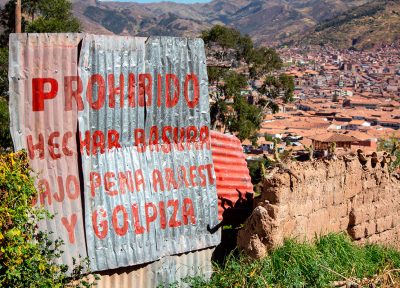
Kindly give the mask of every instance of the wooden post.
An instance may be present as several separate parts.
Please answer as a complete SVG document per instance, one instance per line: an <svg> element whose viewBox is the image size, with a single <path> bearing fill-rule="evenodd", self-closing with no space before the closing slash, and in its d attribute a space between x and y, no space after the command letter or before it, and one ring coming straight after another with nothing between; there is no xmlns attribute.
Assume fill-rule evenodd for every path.
<svg viewBox="0 0 400 288"><path fill-rule="evenodd" d="M22 19L21 12L21 0L16 0L15 13L15 33L21 33L21 17Z"/></svg>

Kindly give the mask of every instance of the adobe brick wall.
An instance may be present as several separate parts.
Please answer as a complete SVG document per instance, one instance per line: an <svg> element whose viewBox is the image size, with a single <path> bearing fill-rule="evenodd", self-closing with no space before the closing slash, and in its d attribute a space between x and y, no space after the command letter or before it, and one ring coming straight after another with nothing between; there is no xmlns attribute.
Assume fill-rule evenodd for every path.
<svg viewBox="0 0 400 288"><path fill-rule="evenodd" d="M364 169L356 156L353 160L338 159L308 162L293 162L288 165L290 169L299 179L284 172L278 172L272 178L265 181L258 205L238 235L238 246L250 255L256 258L263 256L268 249L282 243L285 238L291 238L295 237L301 240L312 240L315 236L335 232L347 231L354 241L386 244L400 248L400 181L388 172L387 167L382 168L380 164L373 168L369 162Z"/></svg>

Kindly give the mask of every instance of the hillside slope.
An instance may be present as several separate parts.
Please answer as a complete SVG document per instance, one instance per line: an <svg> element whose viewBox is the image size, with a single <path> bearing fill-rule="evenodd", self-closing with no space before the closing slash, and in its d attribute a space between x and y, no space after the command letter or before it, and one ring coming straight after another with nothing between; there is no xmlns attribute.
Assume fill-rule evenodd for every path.
<svg viewBox="0 0 400 288"><path fill-rule="evenodd" d="M202 31L211 27L216 24L222 24L230 26L250 35L257 44L272 45L279 45L283 43L320 44L331 44L340 48L354 47L358 49L372 47L376 45L391 43L398 40L400 32L399 23L399 0L392 1L386 0L216 0L203 4L182 4L170 2L143 4L132 2L115 2L92 0L72 0L74 13L81 23L85 32L100 34L108 34L146 36L154 35L177 36L198 36ZM0 5L6 3L6 0L0 0Z"/></svg>
<svg viewBox="0 0 400 288"><path fill-rule="evenodd" d="M222 24L229 25L238 29L242 32L250 34L257 43L268 44L278 44L292 36L312 28L321 21L328 19L366 3L369 0L215 0L205 4L181 4L169 2L146 4L141 4L130 2L102 2L94 0L75 0L74 5L74 13L81 21L85 31L93 33L148 36L153 35L198 36L200 32L216 24Z"/></svg>
<svg viewBox="0 0 400 288"><path fill-rule="evenodd" d="M400 1L387 1L379 0L359 7L349 13L345 13L339 17L322 23L315 28L314 32L299 41L302 44L329 44L338 48L344 48L367 49L400 42Z"/></svg>

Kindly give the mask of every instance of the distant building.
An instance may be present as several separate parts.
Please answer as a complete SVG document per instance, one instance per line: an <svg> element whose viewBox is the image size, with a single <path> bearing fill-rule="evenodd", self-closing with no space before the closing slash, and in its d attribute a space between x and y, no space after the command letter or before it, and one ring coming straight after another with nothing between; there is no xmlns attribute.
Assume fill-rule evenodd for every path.
<svg viewBox="0 0 400 288"><path fill-rule="evenodd" d="M323 151L327 150L331 147L332 143L336 143L336 148L351 149L352 144L358 142L359 142L359 140L353 136L349 136L337 133L330 132L319 135L316 135L309 138L313 141L312 142L315 151Z"/></svg>

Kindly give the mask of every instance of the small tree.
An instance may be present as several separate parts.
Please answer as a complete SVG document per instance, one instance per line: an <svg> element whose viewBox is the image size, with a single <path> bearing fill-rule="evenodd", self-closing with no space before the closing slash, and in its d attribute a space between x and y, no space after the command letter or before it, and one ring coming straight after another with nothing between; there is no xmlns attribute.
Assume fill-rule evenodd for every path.
<svg viewBox="0 0 400 288"><path fill-rule="evenodd" d="M216 85L216 92L210 96L214 101L210 108L210 112L213 129L216 129L217 123L219 122L225 126L225 130L236 133L239 139L243 140L248 138L252 140L256 140L256 133L262 121L261 109L254 105L249 104L245 98L241 95L241 91L248 85L246 77L233 71L224 71L226 70L210 67L209 72L210 83Z"/></svg>
<svg viewBox="0 0 400 288"><path fill-rule="evenodd" d="M38 17L34 20L27 24L26 32L33 33L33 32L40 33L51 33L74 32L80 32L80 24L78 20L73 16L72 11L72 5L70 1L66 0L39 0L38 2L30 1L31 3L36 2L31 6L34 14L37 10Z"/></svg>
<svg viewBox="0 0 400 288"><path fill-rule="evenodd" d="M39 9L40 0L26 0L22 1L22 9L32 18L29 20L34 21L35 19L35 17Z"/></svg>
<svg viewBox="0 0 400 288"><path fill-rule="evenodd" d="M235 96L234 104L233 107L235 112L232 116L228 117L229 125L229 130L232 132L237 132L237 137L242 141L246 139L250 139L254 143L257 139L257 132L262 122L262 115L261 110L258 106L249 104L244 97L239 95L240 96Z"/></svg>
<svg viewBox="0 0 400 288"><path fill-rule="evenodd" d="M278 54L274 49L270 48L261 47L253 49L249 52L247 62L250 67L250 76L252 79L256 79L261 76L271 73L271 72L282 68L282 61Z"/></svg>
<svg viewBox="0 0 400 288"><path fill-rule="evenodd" d="M237 46L238 40L241 36L239 31L235 30L234 28L230 28L222 25L215 25L209 30L203 31L202 33L202 37L206 44L207 43L217 43L223 48L233 48Z"/></svg>
<svg viewBox="0 0 400 288"><path fill-rule="evenodd" d="M211 47L218 46L222 49L222 60L226 60L227 55L226 51L228 48L234 51L232 61L242 61L247 64L250 73L249 77L234 71L219 67L208 67L209 82L216 87L216 91L209 95L213 101L211 108L211 118L214 130L216 128L217 122L223 124L229 132L237 133L238 137L243 140L247 138L254 142L257 138L257 132L262 122L262 115L269 110L276 112L279 110L275 102L276 98L283 98L285 103L290 102L293 98L294 84L293 79L285 75L277 77L272 75L271 73L282 67L282 61L274 49L270 48L260 47L256 48L248 35L243 35L235 29L219 25L217 25L209 30L203 32L202 36L208 49L208 55L215 56L218 60L218 49L210 51ZM260 91L264 95L266 99L262 99L255 105L251 105L241 94L244 88L248 86L251 81L265 75L269 75Z"/></svg>
<svg viewBox="0 0 400 288"><path fill-rule="evenodd" d="M283 103L288 103L293 101L293 94L295 86L294 85L293 77L282 73L279 77L273 76L268 76L264 82L261 88L259 89L261 93L267 96L268 101L264 102L264 108L270 110L271 110L275 113L279 111L279 107L276 104L275 100L279 99L283 99Z"/></svg>
<svg viewBox="0 0 400 288"><path fill-rule="evenodd" d="M229 110L227 102L234 99L235 96L239 96L243 88L247 86L247 82L244 76L232 71L226 71L226 69L215 67L208 67L209 80L210 84L215 85L216 89L215 93L210 95L210 96L214 103L211 105L210 109L211 121L213 125L213 129L215 129L218 122L225 125L225 126L229 126L228 120L228 114Z"/></svg>

